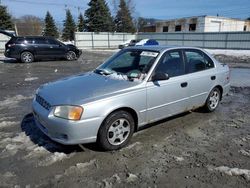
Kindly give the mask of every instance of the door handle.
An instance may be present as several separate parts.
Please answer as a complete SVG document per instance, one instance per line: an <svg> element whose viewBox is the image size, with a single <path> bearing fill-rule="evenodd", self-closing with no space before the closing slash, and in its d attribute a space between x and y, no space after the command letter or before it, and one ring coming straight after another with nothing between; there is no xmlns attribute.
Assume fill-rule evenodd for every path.
<svg viewBox="0 0 250 188"><path fill-rule="evenodd" d="M216 76L211 76L211 80L215 80L216 78Z"/></svg>
<svg viewBox="0 0 250 188"><path fill-rule="evenodd" d="M181 87L187 87L188 83L187 82L183 82L182 84L181 82Z"/></svg>

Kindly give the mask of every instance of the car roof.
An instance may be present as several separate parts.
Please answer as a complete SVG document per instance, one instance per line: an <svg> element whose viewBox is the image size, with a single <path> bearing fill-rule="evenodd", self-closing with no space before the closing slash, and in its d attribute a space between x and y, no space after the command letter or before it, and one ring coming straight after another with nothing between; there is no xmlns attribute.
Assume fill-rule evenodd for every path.
<svg viewBox="0 0 250 188"><path fill-rule="evenodd" d="M150 45L148 46L137 46L129 47L127 48L133 49L148 50L156 51L161 52L162 52L169 49L188 49L186 48L191 49L197 49L201 50L200 48L187 46L168 46L154 45Z"/></svg>
<svg viewBox="0 0 250 188"><path fill-rule="evenodd" d="M20 39L31 38L38 39L38 38L42 39L40 38L49 39L55 39L53 37L47 36L17 36L19 37L15 37Z"/></svg>

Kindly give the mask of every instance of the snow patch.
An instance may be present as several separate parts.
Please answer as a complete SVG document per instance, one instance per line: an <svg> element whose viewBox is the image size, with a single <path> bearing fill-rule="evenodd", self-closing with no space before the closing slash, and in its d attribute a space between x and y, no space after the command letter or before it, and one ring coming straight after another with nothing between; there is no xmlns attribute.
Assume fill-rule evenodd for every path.
<svg viewBox="0 0 250 188"><path fill-rule="evenodd" d="M246 169L232 168L225 166L216 167L212 166L208 166L208 170L211 171L217 171L225 174L231 176L242 176L248 181L250 181L250 170Z"/></svg>
<svg viewBox="0 0 250 188"><path fill-rule="evenodd" d="M87 168L95 163L96 163L96 159L94 159L88 162L82 163L77 163L76 165L72 166L65 170L64 175L68 175L66 176L73 174L75 172L83 172L87 170Z"/></svg>
<svg viewBox="0 0 250 188"><path fill-rule="evenodd" d="M177 162L181 162L185 160L184 159L182 156L178 157L179 156L173 156L173 157Z"/></svg>
<svg viewBox="0 0 250 188"><path fill-rule="evenodd" d="M119 183L117 184L121 183L121 178L117 175L119 174L114 174L112 177L106 178L101 181L104 183L104 187L106 188L111 187L112 188L113 183Z"/></svg>
<svg viewBox="0 0 250 188"><path fill-rule="evenodd" d="M239 149L239 153L240 153L245 156L249 156L250 158L250 150L245 150L241 149L240 151Z"/></svg>
<svg viewBox="0 0 250 188"><path fill-rule="evenodd" d="M215 49L204 49L211 54L215 55L224 54L222 55L234 56L239 57L246 56L250 56L250 50L231 50Z"/></svg>
<svg viewBox="0 0 250 188"><path fill-rule="evenodd" d="M139 177L134 174L130 173L127 174L127 179L126 179L128 183L130 183L136 181L138 178Z"/></svg>
<svg viewBox="0 0 250 188"><path fill-rule="evenodd" d="M56 162L61 161L72 156L74 154L72 154L68 156L64 153L56 152L46 158L44 159L46 160L39 161L38 165L41 166L48 166Z"/></svg>
<svg viewBox="0 0 250 188"><path fill-rule="evenodd" d="M37 80L39 78L37 77L28 77L30 78L25 78L24 81L30 81Z"/></svg>
<svg viewBox="0 0 250 188"><path fill-rule="evenodd" d="M18 124L18 122L10 121L3 121L1 122L0 123L0 128L3 128L8 127L13 125Z"/></svg>
<svg viewBox="0 0 250 188"><path fill-rule="evenodd" d="M27 96L19 95L15 95L17 96L10 97L2 101L0 101L0 109L5 108L12 107L16 105L20 102L24 100L32 99L34 97L32 96Z"/></svg>

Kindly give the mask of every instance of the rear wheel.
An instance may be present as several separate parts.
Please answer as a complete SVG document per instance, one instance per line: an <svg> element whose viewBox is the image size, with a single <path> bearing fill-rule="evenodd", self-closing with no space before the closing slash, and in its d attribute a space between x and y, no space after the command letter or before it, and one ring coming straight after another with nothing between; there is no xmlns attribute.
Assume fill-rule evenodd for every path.
<svg viewBox="0 0 250 188"><path fill-rule="evenodd" d="M21 54L21 62L26 63L30 63L34 61L34 56L31 52L27 51L23 52Z"/></svg>
<svg viewBox="0 0 250 188"><path fill-rule="evenodd" d="M76 54L76 53L72 51L68 51L66 55L66 59L69 61L72 61L77 59Z"/></svg>
<svg viewBox="0 0 250 188"><path fill-rule="evenodd" d="M211 112L213 111L218 107L221 95L221 92L220 91L217 87L213 89L210 93L208 97L204 106L204 107L207 112Z"/></svg>
<svg viewBox="0 0 250 188"><path fill-rule="evenodd" d="M98 144L105 150L116 150L126 146L133 134L135 125L134 120L130 113L129 113L125 111L116 111L107 117L100 128L100 129L98 133Z"/></svg>

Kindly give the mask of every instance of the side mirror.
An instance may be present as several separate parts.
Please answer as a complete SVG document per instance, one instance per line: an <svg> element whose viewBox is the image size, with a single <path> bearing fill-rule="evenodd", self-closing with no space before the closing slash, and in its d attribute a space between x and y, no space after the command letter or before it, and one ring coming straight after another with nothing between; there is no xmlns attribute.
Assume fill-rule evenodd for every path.
<svg viewBox="0 0 250 188"><path fill-rule="evenodd" d="M155 72L152 77L151 80L151 81L155 82L154 81L166 80L170 79L169 78L168 74L166 74L162 72Z"/></svg>

